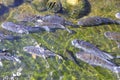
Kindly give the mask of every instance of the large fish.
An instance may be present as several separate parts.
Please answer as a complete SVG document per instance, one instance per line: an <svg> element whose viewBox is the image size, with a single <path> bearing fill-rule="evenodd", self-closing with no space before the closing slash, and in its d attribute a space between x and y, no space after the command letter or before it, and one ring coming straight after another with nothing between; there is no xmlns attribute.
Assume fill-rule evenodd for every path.
<svg viewBox="0 0 120 80"><path fill-rule="evenodd" d="M116 24L120 25L120 21L109 19L111 18L107 18L96 16L92 16L94 17L89 17L81 19L78 21L78 25L81 26L97 26L105 24Z"/></svg>
<svg viewBox="0 0 120 80"><path fill-rule="evenodd" d="M113 57L113 56L110 55L105 52L102 51L92 44L83 40L81 40L75 39L71 42L74 47L84 50L86 52L92 53L97 56L101 58L104 58L109 60L114 58Z"/></svg>
<svg viewBox="0 0 120 80"><path fill-rule="evenodd" d="M108 31L104 33L104 36L109 39L111 40L115 40L118 46L119 49L120 47L120 33L118 32L114 32Z"/></svg>
<svg viewBox="0 0 120 80"><path fill-rule="evenodd" d="M119 73L120 71L120 67L117 66L113 63L103 58L99 57L95 55L91 52L92 53L86 52L82 51L84 52L77 52L76 55L77 58L91 65L98 66L102 66L100 67L106 68L112 71L113 72Z"/></svg>
<svg viewBox="0 0 120 80"><path fill-rule="evenodd" d="M22 47L24 48L22 49L28 53L32 54L32 57L35 58L37 57L35 56L43 57L44 59L48 57L52 57L57 56L61 59L62 57L49 50L44 48L37 45L38 46L28 46Z"/></svg>
<svg viewBox="0 0 120 80"><path fill-rule="evenodd" d="M0 66L4 66L3 65L1 61L2 60L7 60L15 62L21 63L21 60L16 56L11 55L8 51L4 50L0 50Z"/></svg>

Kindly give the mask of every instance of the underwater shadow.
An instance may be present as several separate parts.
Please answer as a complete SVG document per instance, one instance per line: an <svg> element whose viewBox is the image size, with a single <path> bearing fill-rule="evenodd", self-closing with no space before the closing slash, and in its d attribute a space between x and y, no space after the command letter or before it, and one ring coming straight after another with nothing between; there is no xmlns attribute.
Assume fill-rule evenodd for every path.
<svg viewBox="0 0 120 80"><path fill-rule="evenodd" d="M84 5L79 14L79 18L81 18L88 15L91 11L91 5L89 1L87 0L82 0L83 4Z"/></svg>
<svg viewBox="0 0 120 80"><path fill-rule="evenodd" d="M4 14L9 12L9 8L2 4L0 4L0 16L4 15Z"/></svg>
<svg viewBox="0 0 120 80"><path fill-rule="evenodd" d="M24 0L14 0L14 3L13 4L8 6L8 7L12 8L17 7L24 3Z"/></svg>

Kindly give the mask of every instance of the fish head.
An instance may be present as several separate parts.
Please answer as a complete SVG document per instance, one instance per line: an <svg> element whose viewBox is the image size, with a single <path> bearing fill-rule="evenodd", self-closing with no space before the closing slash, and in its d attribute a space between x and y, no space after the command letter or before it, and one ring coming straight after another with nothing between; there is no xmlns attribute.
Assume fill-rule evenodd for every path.
<svg viewBox="0 0 120 80"><path fill-rule="evenodd" d="M31 54L32 54L32 47L28 46L24 47L23 46L23 51L27 52Z"/></svg>
<svg viewBox="0 0 120 80"><path fill-rule="evenodd" d="M104 36L109 39L112 39L112 36L110 31L108 31L104 33Z"/></svg>
<svg viewBox="0 0 120 80"><path fill-rule="evenodd" d="M6 28L10 26L11 26L15 25L11 22L3 22L1 25L2 28Z"/></svg>
<svg viewBox="0 0 120 80"><path fill-rule="evenodd" d="M86 45L84 41L82 40L75 39L72 41L72 45L77 48L82 48Z"/></svg>

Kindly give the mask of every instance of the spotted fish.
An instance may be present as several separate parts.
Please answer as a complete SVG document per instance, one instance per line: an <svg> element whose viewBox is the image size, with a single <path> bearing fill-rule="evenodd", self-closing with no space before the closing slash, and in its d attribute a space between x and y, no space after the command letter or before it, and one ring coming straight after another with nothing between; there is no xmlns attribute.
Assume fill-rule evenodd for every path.
<svg viewBox="0 0 120 80"><path fill-rule="evenodd" d="M27 52L28 53L32 54L32 57L35 58L37 57L35 56L43 57L44 59L48 57L52 57L57 56L61 59L62 57L49 50L39 46L26 46L22 48L24 49L23 50Z"/></svg>
<svg viewBox="0 0 120 80"><path fill-rule="evenodd" d="M0 50L0 64L2 67L3 65L1 61L2 60L7 60L15 62L21 63L21 60L16 56L11 55L8 51L4 50Z"/></svg>
<svg viewBox="0 0 120 80"><path fill-rule="evenodd" d="M115 40L118 45L118 48L120 48L120 33L118 32L112 32L108 31L104 33L104 36L109 39L111 40Z"/></svg>
<svg viewBox="0 0 120 80"><path fill-rule="evenodd" d="M109 19L111 18L105 18L97 16L93 16L93 17L84 18L79 20L78 23L79 26L97 26L105 24L116 24L120 25L120 21Z"/></svg>
<svg viewBox="0 0 120 80"><path fill-rule="evenodd" d="M83 52L77 52L76 55L77 58L91 65L98 66L109 69L110 70L113 72L118 73L120 72L120 67L115 65L115 64L103 58L99 57L95 55L91 52L92 53L81 51Z"/></svg>
<svg viewBox="0 0 120 80"><path fill-rule="evenodd" d="M72 45L77 48L84 50L86 52L92 53L97 56L101 58L108 59L108 60L113 59L113 56L110 55L105 52L102 51L92 44L83 40L74 39L72 42Z"/></svg>

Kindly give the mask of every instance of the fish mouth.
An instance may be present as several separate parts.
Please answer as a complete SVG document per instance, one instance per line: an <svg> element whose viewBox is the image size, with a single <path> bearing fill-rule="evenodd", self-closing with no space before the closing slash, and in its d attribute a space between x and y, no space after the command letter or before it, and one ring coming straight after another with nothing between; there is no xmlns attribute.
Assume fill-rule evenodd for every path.
<svg viewBox="0 0 120 80"><path fill-rule="evenodd" d="M77 39L75 39L71 41L71 43L74 47L77 42Z"/></svg>
<svg viewBox="0 0 120 80"><path fill-rule="evenodd" d="M111 39L111 34L110 36L111 32L109 31L108 31L104 33L104 36L110 39Z"/></svg>

